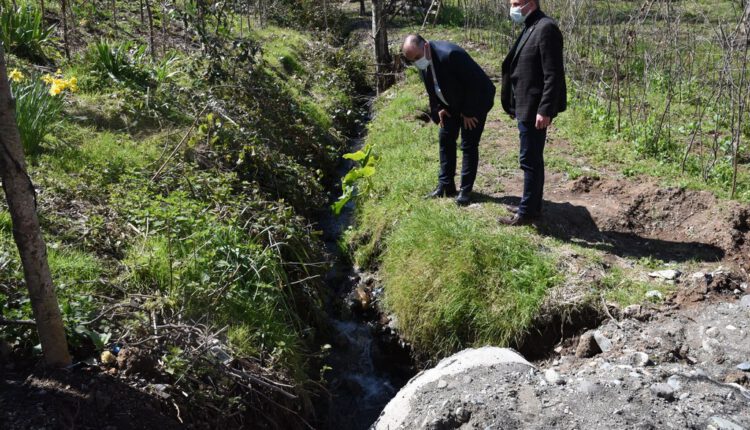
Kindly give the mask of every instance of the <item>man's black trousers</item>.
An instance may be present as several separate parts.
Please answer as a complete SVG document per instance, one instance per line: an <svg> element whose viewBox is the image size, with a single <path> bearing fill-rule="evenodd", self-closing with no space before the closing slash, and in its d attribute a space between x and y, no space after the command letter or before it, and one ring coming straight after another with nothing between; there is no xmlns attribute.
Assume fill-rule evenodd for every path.
<svg viewBox="0 0 750 430"><path fill-rule="evenodd" d="M520 141L520 157L519 155L520 166L524 173L524 189L522 198L519 206L518 213L520 215L536 216L541 214L544 183L545 179L543 153L546 141L546 129L538 130L535 126L535 121L518 121L518 125Z"/></svg>
<svg viewBox="0 0 750 430"><path fill-rule="evenodd" d="M461 135L462 164L460 189L467 192L471 192L476 178L479 158L478 146L485 126L486 114L477 117L477 126L471 130L467 129L463 126L463 118L457 114L453 114L453 116L445 119L444 124L439 133L440 161L439 181L442 186L455 187L456 161L457 157L456 148L459 131Z"/></svg>

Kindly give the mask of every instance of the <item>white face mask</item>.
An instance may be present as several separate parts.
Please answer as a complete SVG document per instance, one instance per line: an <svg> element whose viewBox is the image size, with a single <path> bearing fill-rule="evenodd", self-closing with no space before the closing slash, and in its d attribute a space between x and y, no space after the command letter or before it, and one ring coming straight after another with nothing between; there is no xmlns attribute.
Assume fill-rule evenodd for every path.
<svg viewBox="0 0 750 430"><path fill-rule="evenodd" d="M423 71L427 69L431 63L426 57L422 57L414 62L414 65L419 69Z"/></svg>
<svg viewBox="0 0 750 430"><path fill-rule="evenodd" d="M511 7L510 12L510 17L515 23L519 24L524 22L526 18L526 16L522 13L522 9L528 5L528 1L524 6Z"/></svg>
<svg viewBox="0 0 750 430"><path fill-rule="evenodd" d="M419 70L425 71L431 64L431 60L427 60L427 52L428 46L426 42L423 48L423 57L415 61L414 64Z"/></svg>

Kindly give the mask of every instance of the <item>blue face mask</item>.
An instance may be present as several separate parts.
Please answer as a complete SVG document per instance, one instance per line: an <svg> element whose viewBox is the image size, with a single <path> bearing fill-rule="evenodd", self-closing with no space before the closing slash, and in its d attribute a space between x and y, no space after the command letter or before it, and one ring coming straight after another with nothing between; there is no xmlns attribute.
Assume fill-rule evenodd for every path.
<svg viewBox="0 0 750 430"><path fill-rule="evenodd" d="M522 13L522 9L528 5L528 1L525 5L521 6L511 7L510 12L510 16L513 21L518 24L522 23L525 21L526 17L527 16Z"/></svg>

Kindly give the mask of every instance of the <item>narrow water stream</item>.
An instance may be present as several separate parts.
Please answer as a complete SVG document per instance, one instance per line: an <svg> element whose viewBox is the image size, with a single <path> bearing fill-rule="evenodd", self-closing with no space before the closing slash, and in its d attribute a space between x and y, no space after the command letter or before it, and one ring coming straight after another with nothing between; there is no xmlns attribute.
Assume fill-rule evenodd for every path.
<svg viewBox="0 0 750 430"><path fill-rule="evenodd" d="M331 351L325 363L332 369L325 373L330 397L328 410L322 412L326 417L321 429L352 430L365 430L371 426L387 403L409 379L414 374L408 352L387 327L381 324L379 313L372 308L365 310L355 308L355 303L349 298L359 285L372 277L358 272L341 252L338 243L344 232L353 220L354 205L351 201L337 217L328 209L320 221L327 250L335 259L333 266L327 277L330 298L327 309L332 329ZM342 160L336 174L341 178L353 167L350 160ZM362 147L363 141L361 137L350 142L349 151L355 151Z"/></svg>

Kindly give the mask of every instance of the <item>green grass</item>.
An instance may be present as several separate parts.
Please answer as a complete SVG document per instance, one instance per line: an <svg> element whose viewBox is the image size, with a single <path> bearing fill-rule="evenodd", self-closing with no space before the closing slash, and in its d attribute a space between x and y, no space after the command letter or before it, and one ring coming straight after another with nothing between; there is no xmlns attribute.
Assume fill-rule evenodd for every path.
<svg viewBox="0 0 750 430"><path fill-rule="evenodd" d="M435 185L437 173L437 128L414 119L417 111L426 107L423 86L414 73L409 72L407 80L377 100L374 120L370 125L367 141L379 157L370 193L359 198L356 228L349 230L348 239L354 250L354 259L360 266L379 267L385 283L386 308L397 317L402 333L414 346L417 354L426 359L438 358L467 346L487 344L508 345L519 340L531 323L548 289L555 285L558 279L550 253L542 249L541 240L528 229L511 229L498 226L496 218L507 213L500 205L485 203L478 208L459 208L450 200L434 201L424 200L423 196Z"/></svg>
<svg viewBox="0 0 750 430"><path fill-rule="evenodd" d="M648 301L657 301L657 299L646 297L646 293L650 291L659 291L663 297L667 297L671 293L675 291L676 287L671 284L659 282L650 282L642 281L635 279L637 274L615 267L608 271L606 275L600 280L599 286L607 301L616 303L622 307L634 304L639 304Z"/></svg>
<svg viewBox="0 0 750 430"><path fill-rule="evenodd" d="M466 347L488 344L503 345L513 344L521 339L526 328L531 324L548 289L557 282L556 274L551 258L529 243L527 234L500 227L490 219L469 215L454 208L435 204L419 206L402 221L388 237L381 270L386 288L386 305L397 317L402 334L410 340L419 355L431 357L441 357Z"/></svg>

